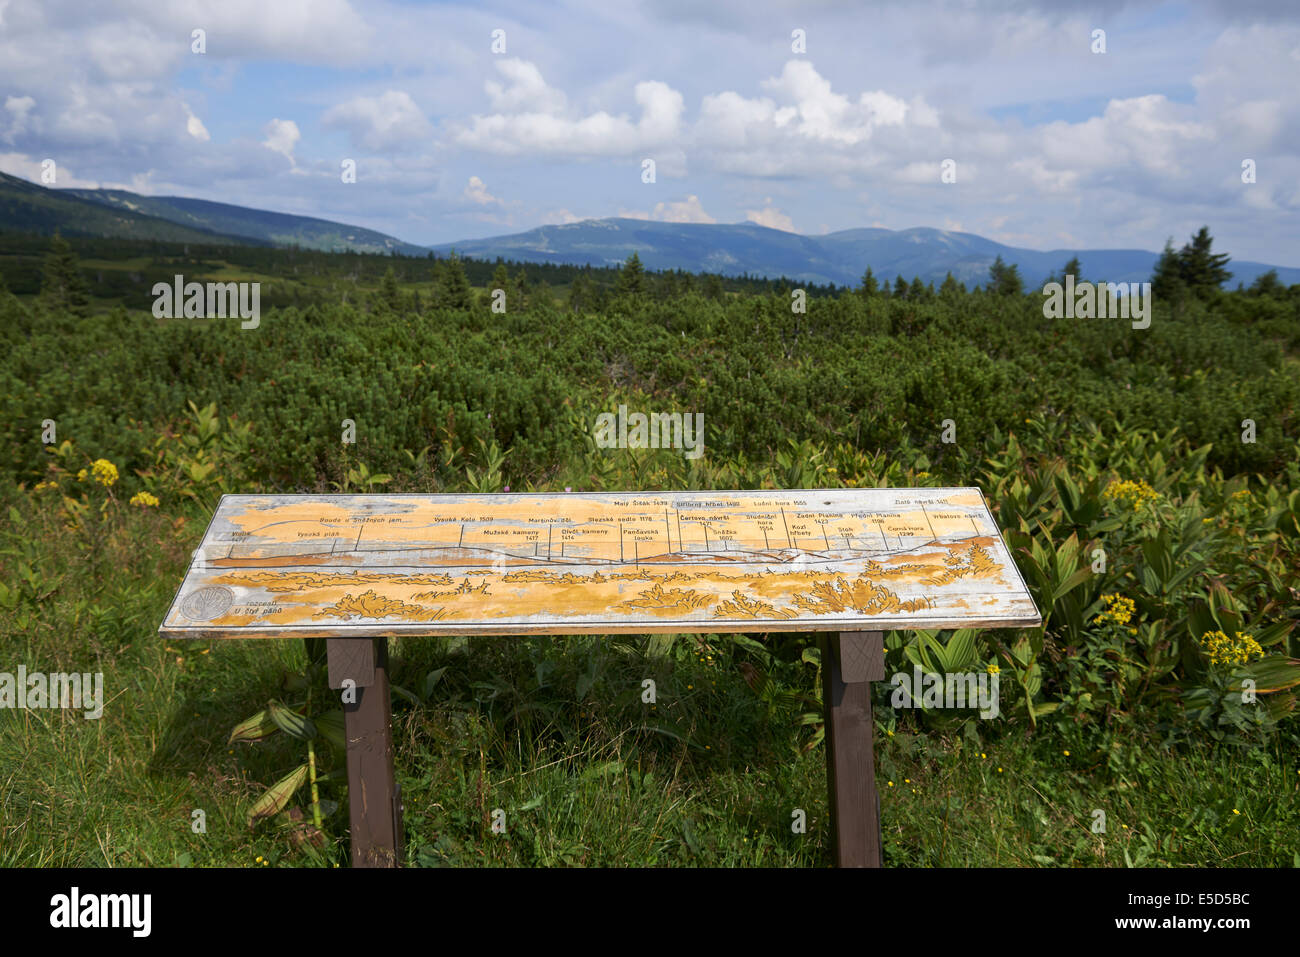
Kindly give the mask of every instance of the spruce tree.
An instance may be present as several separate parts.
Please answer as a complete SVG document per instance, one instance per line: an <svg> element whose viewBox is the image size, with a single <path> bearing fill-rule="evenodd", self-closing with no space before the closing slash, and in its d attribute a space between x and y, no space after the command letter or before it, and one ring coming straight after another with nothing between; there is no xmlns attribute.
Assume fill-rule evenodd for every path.
<svg viewBox="0 0 1300 957"><path fill-rule="evenodd" d="M375 298L375 303L378 309L394 314L402 312L402 298L400 288L397 282L394 269L391 264L386 270L381 280L380 286Z"/></svg>
<svg viewBox="0 0 1300 957"><path fill-rule="evenodd" d="M519 310L527 308L529 288L526 274L524 268L521 266L514 278L511 291L515 308Z"/></svg>
<svg viewBox="0 0 1300 957"><path fill-rule="evenodd" d="M1206 226L1202 226L1189 243L1184 245L1179 254L1179 264L1181 277L1186 286L1195 293L1202 295L1218 289L1233 274L1224 268L1230 258L1227 254L1212 254L1211 249L1213 241Z"/></svg>
<svg viewBox="0 0 1300 957"><path fill-rule="evenodd" d="M441 263L441 273L437 293L438 305L443 308L460 309L470 308L472 298L472 291L459 257L453 252L449 259Z"/></svg>
<svg viewBox="0 0 1300 957"><path fill-rule="evenodd" d="M901 275L897 276L894 288L894 298L906 298L908 290L908 284Z"/></svg>
<svg viewBox="0 0 1300 957"><path fill-rule="evenodd" d="M879 292L879 285L875 277L871 268L868 266L862 278L861 285L859 289L860 293L865 297L874 297Z"/></svg>
<svg viewBox="0 0 1300 957"><path fill-rule="evenodd" d="M940 296L946 298L950 298L958 293L958 286L956 281L950 271L946 273L945 279L941 285L939 291Z"/></svg>
<svg viewBox="0 0 1300 957"><path fill-rule="evenodd" d="M490 280L488 290L490 294L495 290L499 289L503 290L509 295L511 288L511 283L507 268L502 262L498 261Z"/></svg>
<svg viewBox="0 0 1300 957"><path fill-rule="evenodd" d="M1005 264L999 253L989 271L990 281L989 288L991 292L1000 295L1018 295L1023 293L1023 283L1016 264Z"/></svg>
<svg viewBox="0 0 1300 957"><path fill-rule="evenodd" d="M1181 298L1184 288L1179 257L1173 247L1172 237L1167 240L1163 251L1155 266L1152 277L1152 295L1158 299L1176 300Z"/></svg>
<svg viewBox="0 0 1300 957"><path fill-rule="evenodd" d="M1260 296L1279 297L1285 295L1285 287L1280 283L1276 269L1271 269L1257 276L1248 291L1253 295ZM3 280L0 276L0 291L3 291Z"/></svg>
<svg viewBox="0 0 1300 957"><path fill-rule="evenodd" d="M56 231L53 237L50 251L46 256L41 286L40 299L51 308L67 312L84 318L89 312L89 297L84 278L81 273L78 260L70 245Z"/></svg>
<svg viewBox="0 0 1300 957"><path fill-rule="evenodd" d="M568 303L570 311L580 314L590 308L593 298L591 280L584 274L580 273L574 279L570 288Z"/></svg>
<svg viewBox="0 0 1300 957"><path fill-rule="evenodd" d="M615 295L638 297L644 294L646 285L643 266L636 251L634 251L625 262L619 273L615 286Z"/></svg>

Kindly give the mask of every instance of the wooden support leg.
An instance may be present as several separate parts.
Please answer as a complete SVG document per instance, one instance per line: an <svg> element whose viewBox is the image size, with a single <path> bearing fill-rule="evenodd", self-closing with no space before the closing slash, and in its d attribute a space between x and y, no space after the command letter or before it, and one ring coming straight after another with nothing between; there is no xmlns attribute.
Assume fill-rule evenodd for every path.
<svg viewBox="0 0 1300 957"><path fill-rule="evenodd" d="M329 638L328 643L329 687L341 690L348 679L355 683L355 702L344 701L347 769L350 811L352 862L354 867L399 867L403 856L400 795L395 786L391 724L391 707L386 639Z"/></svg>
<svg viewBox="0 0 1300 957"><path fill-rule="evenodd" d="M870 682L884 680L883 632L850 632L819 635L822 665L828 788L836 867L880 867L882 862L881 841L873 748L873 726Z"/></svg>

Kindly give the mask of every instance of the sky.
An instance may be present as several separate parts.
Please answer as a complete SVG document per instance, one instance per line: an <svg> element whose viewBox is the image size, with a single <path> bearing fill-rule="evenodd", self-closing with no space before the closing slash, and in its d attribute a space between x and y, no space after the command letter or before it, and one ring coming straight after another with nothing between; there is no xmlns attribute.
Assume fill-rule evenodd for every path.
<svg viewBox="0 0 1300 957"><path fill-rule="evenodd" d="M519 232L544 224L617 216L684 222L746 222L812 235L863 226L956 229L1028 249L1161 248L1169 237L1179 246L1203 224L1233 257L1300 267L1300 5L1292 0L1197 0L1193 2L855 2L738 0L458 3L327 0L0 0L0 170L39 182L42 160L54 159L58 186L122 188L149 195L180 195L332 219L424 245Z"/></svg>

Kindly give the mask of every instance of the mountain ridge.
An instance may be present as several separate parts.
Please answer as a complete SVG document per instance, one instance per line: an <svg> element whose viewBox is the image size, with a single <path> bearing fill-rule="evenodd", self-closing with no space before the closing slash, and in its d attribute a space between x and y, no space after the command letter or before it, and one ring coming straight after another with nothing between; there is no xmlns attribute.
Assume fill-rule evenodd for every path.
<svg viewBox="0 0 1300 957"><path fill-rule="evenodd" d="M198 226L181 224L125 207L114 208L74 195L72 191L52 189L0 172L0 228L50 235L56 231L71 236L147 239L169 242L189 242L211 244L248 244L248 240Z"/></svg>
<svg viewBox="0 0 1300 957"><path fill-rule="evenodd" d="M570 223L543 225L517 233L424 246L409 243L383 233L330 220L187 197L145 196L124 190L71 188L53 189L0 172L0 227L47 234L59 229L68 234L211 243L231 243L414 256L458 254L480 259L617 268L635 251L647 269L759 277L855 288L869 265L881 285L902 279L941 283L948 273L969 287L987 284L990 268L997 256L1018 267L1027 290L1039 287L1075 256L1080 260L1082 281L1148 282L1160 253L1138 249L1058 249L1043 251L1008 246L974 233L920 226L895 231L879 226L854 227L814 236L780 230L754 223L675 223L624 217L593 218ZM1300 269L1233 259L1227 266L1233 274L1227 285L1251 284L1257 276L1275 269L1282 284L1300 283Z"/></svg>
<svg viewBox="0 0 1300 957"><path fill-rule="evenodd" d="M426 255L427 249L375 231L317 217L272 211L201 199L171 196L145 196L123 190L95 189L64 189L59 192L114 208L126 208L191 228L206 228L279 246L297 245L304 248L341 252L397 252L407 255Z"/></svg>
<svg viewBox="0 0 1300 957"><path fill-rule="evenodd" d="M897 276L940 284L948 273L969 286L986 284L995 257L1018 266L1027 288L1039 287L1075 256L1080 260L1082 281L1148 282L1161 253L1138 249L1060 249L1041 251L1008 246L972 233L925 227L891 230L881 227L855 227L814 237L751 223L721 224L674 223L614 217L538 227L519 233L429 246L437 254L455 253L479 259L530 259L574 265L619 266L634 250L647 269L762 276L844 286L858 286L868 265L880 283L893 283ZM1231 286L1239 281L1248 285L1259 275L1274 268L1283 284L1300 283L1300 269L1233 259L1228 265Z"/></svg>

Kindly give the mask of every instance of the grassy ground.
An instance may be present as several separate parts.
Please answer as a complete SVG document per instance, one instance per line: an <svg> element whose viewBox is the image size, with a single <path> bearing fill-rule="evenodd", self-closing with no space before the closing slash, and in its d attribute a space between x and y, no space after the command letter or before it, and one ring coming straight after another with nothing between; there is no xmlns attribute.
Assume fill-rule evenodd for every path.
<svg viewBox="0 0 1300 957"><path fill-rule="evenodd" d="M805 749L812 728L799 725L801 708L769 707L744 680L748 649L727 636L682 637L673 642L620 638L407 639L392 642L397 772L404 794L408 862L415 865L826 866L829 862L823 749ZM65 710L0 710L0 864L12 866L347 865L346 803L326 819L321 848L303 839L303 828L270 820L251 830L244 817L262 790L302 761L302 746L281 735L256 744L226 745L233 725L284 693L281 680L306 662L301 642L276 640L167 644L155 632L207 517L123 510L87 535L66 528L56 503L35 507L15 493L0 541L0 622L6 670L103 671L106 704L100 721ZM1294 752L1217 750L1197 742L1166 749L1164 730L1136 725L1123 734L1072 737L1067 723L1030 734L1019 724L918 726L912 712L893 712L881 685L876 710L885 858L888 866L1289 866L1300 863L1300 770ZM793 654L770 671L787 690L814 693L816 667ZM345 788L329 782L320 788L327 810L345 797ZM641 702L645 678L656 681L656 704ZM205 834L191 828L195 808L207 818ZM798 810L807 818L806 834L791 830ZM492 832L496 810L504 811L504 834ZM1105 833L1093 833L1097 810L1105 811ZM341 765L325 750L321 772Z"/></svg>

